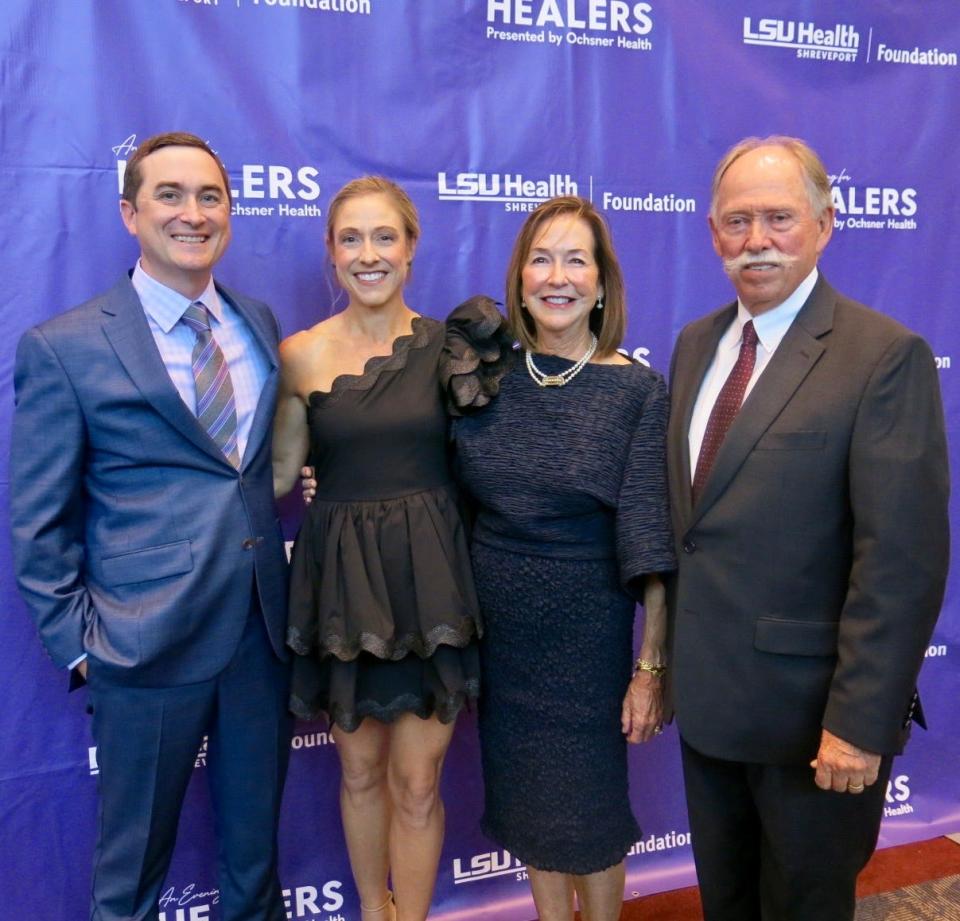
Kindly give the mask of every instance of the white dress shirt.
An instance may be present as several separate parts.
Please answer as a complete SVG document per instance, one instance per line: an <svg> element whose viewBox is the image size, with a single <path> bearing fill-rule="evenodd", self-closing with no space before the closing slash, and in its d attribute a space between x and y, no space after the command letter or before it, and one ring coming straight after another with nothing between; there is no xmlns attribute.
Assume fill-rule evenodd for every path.
<svg viewBox="0 0 960 921"><path fill-rule="evenodd" d="M818 278L818 271L816 266L785 301L776 307L753 317L739 300L737 316L720 338L714 357L703 379L693 412L688 435L691 483L694 477L704 436L711 411L725 382L738 359L742 338L742 328L751 319L758 337L755 365L744 394L744 401L751 391L814 287Z"/></svg>

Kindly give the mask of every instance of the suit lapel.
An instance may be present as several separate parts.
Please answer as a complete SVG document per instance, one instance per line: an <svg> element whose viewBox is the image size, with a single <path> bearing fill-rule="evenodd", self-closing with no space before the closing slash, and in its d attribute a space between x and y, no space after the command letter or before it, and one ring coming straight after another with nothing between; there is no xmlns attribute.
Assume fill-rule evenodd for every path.
<svg viewBox="0 0 960 921"><path fill-rule="evenodd" d="M241 315L256 339L268 361L270 368L274 370L278 369L278 363L275 334L274 330L265 325L265 318L258 312L252 310L247 299L220 284L216 284L217 290L221 297L226 298L232 307Z"/></svg>
<svg viewBox="0 0 960 921"><path fill-rule="evenodd" d="M122 365L145 398L163 418L199 449L222 462L229 464L225 457L182 400L161 358L139 299L129 279L125 277L107 293L101 306L104 332Z"/></svg>
<svg viewBox="0 0 960 921"><path fill-rule="evenodd" d="M671 413L680 423L675 437L670 440L670 468L680 471L679 479L673 483L680 505L682 522L690 521L692 497L691 489L693 461L690 456L688 435L693 412L704 377L714 357L720 338L735 316L737 307L735 302L716 313L712 319L691 329L687 334L682 353L672 375L673 396Z"/></svg>
<svg viewBox="0 0 960 921"><path fill-rule="evenodd" d="M836 294L821 275L816 285L735 418L720 448L702 494L692 513L690 524L694 524L724 491L760 438L778 416L827 348L819 339L832 328Z"/></svg>
<svg viewBox="0 0 960 921"><path fill-rule="evenodd" d="M244 469L256 454L264 440L270 434L275 407L278 372L278 358L274 331L264 326L265 318L262 312L254 311L243 297L217 284L218 293L229 301L230 305L242 316L268 361L267 373L253 418L247 443L241 462L241 469Z"/></svg>

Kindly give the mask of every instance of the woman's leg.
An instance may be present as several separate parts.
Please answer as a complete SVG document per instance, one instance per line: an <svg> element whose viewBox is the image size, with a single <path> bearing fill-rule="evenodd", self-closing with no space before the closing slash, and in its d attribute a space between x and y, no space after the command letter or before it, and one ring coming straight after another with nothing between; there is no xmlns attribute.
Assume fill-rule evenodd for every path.
<svg viewBox="0 0 960 921"><path fill-rule="evenodd" d="M537 870L528 866L527 871L538 915L540 921L574 921L574 906L573 902L574 888L573 876L557 872Z"/></svg>
<svg viewBox="0 0 960 921"><path fill-rule="evenodd" d="M430 907L444 835L444 809L439 793L440 776L444 758L454 730L454 723L443 724L435 716L425 720L407 712L398 718L391 728L388 780L392 804L389 846L391 876L396 900L398 921L424 921Z"/></svg>
<svg viewBox="0 0 960 921"><path fill-rule="evenodd" d="M623 898L625 875L625 866L622 862L603 871L587 875L573 877L573 884L576 889L581 917L585 921L617 921L620 916Z"/></svg>
<svg viewBox="0 0 960 921"><path fill-rule="evenodd" d="M387 781L389 727L368 717L355 732L347 733L335 725L332 732L341 764L340 807L351 868L359 894L364 918L370 921L389 921L392 917L388 885L389 859L388 847L391 807Z"/></svg>

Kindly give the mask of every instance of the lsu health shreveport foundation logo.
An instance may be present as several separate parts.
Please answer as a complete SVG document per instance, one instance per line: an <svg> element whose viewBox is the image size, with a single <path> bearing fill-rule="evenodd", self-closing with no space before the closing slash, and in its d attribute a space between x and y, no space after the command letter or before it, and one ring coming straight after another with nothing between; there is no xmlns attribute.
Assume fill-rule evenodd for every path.
<svg viewBox="0 0 960 921"><path fill-rule="evenodd" d="M521 861L505 850L475 854L465 861L460 858L455 858L452 863L453 871L453 881L455 885L505 876L513 876L518 882L527 878L526 869Z"/></svg>
<svg viewBox="0 0 960 921"><path fill-rule="evenodd" d="M359 15L372 15L371 0L176 0L177 3L197 7L262 7L266 9L291 9Z"/></svg>
<svg viewBox="0 0 960 921"><path fill-rule="evenodd" d="M937 47L921 47L916 45L909 47L893 47L886 42L878 40L876 44L875 59L877 63L945 67L957 67L959 62L957 51L945 51ZM869 52L866 60L870 60Z"/></svg>
<svg viewBox="0 0 960 921"><path fill-rule="evenodd" d="M681 831L671 830L663 835L650 834L646 838L636 842L628 852L627 856L632 857L691 846L691 834L687 831Z"/></svg>
<svg viewBox="0 0 960 921"><path fill-rule="evenodd" d="M753 17L743 17L743 44L770 47L795 51L795 57L828 61L856 62L860 46L860 34L851 24L835 24L825 29L813 22L770 18L764 18L754 21Z"/></svg>
<svg viewBox="0 0 960 921"><path fill-rule="evenodd" d="M330 12L360 15L371 15L371 0L243 0L245 5L272 8L313 10L321 12ZM238 7L241 0L236 0Z"/></svg>
<svg viewBox="0 0 960 921"><path fill-rule="evenodd" d="M544 201L553 197L580 194L578 182L569 174L554 173L544 177L531 178L520 173L459 172L453 175L440 171L437 175L437 194L440 201L464 201L494 203L502 204L505 211L531 211Z"/></svg>

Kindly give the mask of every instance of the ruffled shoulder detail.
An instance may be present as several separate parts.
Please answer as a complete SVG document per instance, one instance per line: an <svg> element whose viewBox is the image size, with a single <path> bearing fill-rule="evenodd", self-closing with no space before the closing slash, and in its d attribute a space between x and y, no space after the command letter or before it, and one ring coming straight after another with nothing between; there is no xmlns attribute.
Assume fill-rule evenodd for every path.
<svg viewBox="0 0 960 921"><path fill-rule="evenodd" d="M331 402L347 391L371 389L384 372L401 370L406 366L410 352L428 345L442 324L432 318L424 316L413 317L410 333L399 336L393 341L390 353L386 355L375 355L368 359L361 373L357 374L340 374L333 380L330 391L314 391L308 396L311 404Z"/></svg>
<svg viewBox="0 0 960 921"><path fill-rule="evenodd" d="M468 299L452 311L446 321L446 338L440 361L439 373L441 385L446 396L448 413L458 416L486 406L499 392L500 381L510 368L515 358L513 347L514 339L506 320L499 311L494 300L484 295L478 295Z"/></svg>

